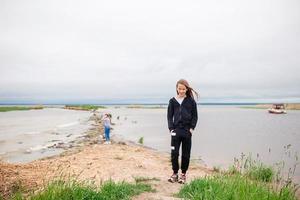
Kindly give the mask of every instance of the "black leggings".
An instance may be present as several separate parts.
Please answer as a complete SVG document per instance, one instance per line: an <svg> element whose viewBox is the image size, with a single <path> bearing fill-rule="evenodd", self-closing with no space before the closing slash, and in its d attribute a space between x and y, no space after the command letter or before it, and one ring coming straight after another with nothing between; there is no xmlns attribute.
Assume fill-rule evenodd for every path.
<svg viewBox="0 0 300 200"><path fill-rule="evenodd" d="M179 164L178 160L179 154L180 145L182 144L182 148L181 165L181 169L182 173L186 173L186 172L188 169L190 160L191 144L192 144L191 139L191 134L188 130L182 129L174 129L175 135L172 135L171 142L171 156L172 168L174 173L178 173L179 168Z"/></svg>

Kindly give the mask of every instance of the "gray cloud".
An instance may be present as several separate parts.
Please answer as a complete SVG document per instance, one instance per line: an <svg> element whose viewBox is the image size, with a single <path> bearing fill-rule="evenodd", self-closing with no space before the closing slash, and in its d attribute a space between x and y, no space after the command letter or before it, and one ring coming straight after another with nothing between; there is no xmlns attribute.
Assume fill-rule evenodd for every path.
<svg viewBox="0 0 300 200"><path fill-rule="evenodd" d="M2 0L0 4L0 97L3 101L31 99L75 99L79 100L92 99L166 99L173 95L176 81L183 77L190 81L192 86L199 91L203 99L218 100L226 99L241 100L283 99L293 101L300 101L300 61L298 57L300 50L300 4L298 0L238 1L157 1L66 1L14 1Z"/></svg>

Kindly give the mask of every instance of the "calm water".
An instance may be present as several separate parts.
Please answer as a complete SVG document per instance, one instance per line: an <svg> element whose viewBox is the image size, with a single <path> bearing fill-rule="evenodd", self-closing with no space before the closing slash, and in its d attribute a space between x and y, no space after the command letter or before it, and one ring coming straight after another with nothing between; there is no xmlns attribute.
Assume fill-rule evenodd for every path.
<svg viewBox="0 0 300 200"><path fill-rule="evenodd" d="M90 127L90 123L88 120L91 114L90 112L68 110L57 108L48 108L40 110L18 111L0 112L0 158L10 162L27 162L39 158L60 153L61 149L52 149L46 148L57 143L70 141L81 135Z"/></svg>
<svg viewBox="0 0 300 200"><path fill-rule="evenodd" d="M233 106L198 106L198 110L199 120L192 138L192 155L193 159L200 159L207 165L211 167L216 166L225 168L232 164L234 157L240 158L241 153L247 154L251 153L254 159L258 153L261 160L269 164L273 164L280 161L285 161L290 168L296 163L295 158L295 154L300 152L300 111L288 111L288 114L282 115L277 115L269 114L266 110L256 109L245 109ZM91 126L87 119L91 116L91 112L66 110L57 108L50 108L41 110L19 111L0 113L0 157L5 160L12 162L24 162L59 153L62 150L52 149L46 147L56 142L72 140L81 135ZM111 106L104 110L99 110L100 114L107 111L111 112L113 116L112 120L115 124L112 134L118 135L130 140L137 142L140 137L144 137L144 144L161 151L170 152L170 135L167 127L166 108L158 109L132 109L122 106L118 108ZM298 165L296 172L295 181L300 183L300 170ZM283 147L290 145L288 151Z"/></svg>
<svg viewBox="0 0 300 200"><path fill-rule="evenodd" d="M300 150L300 111L288 111L288 114L282 115L269 114L266 110L256 109L246 109L233 106L198 106L198 110L199 120L195 131L192 138L192 154L193 158L201 158L209 167L216 166L225 168L232 164L234 157L240 158L241 153L247 154L251 153L254 160L258 156L263 161L269 164L273 164L280 161L285 161L290 168L296 163L295 156ZM144 137L144 144L162 151L170 152L170 136L167 128L166 109L140 109L110 108L113 115L113 122L117 123L114 128L113 133L120 135L130 140L137 141L140 137ZM298 165L295 178L300 183L300 171ZM288 151L283 147L291 145ZM119 120L116 119L119 115Z"/></svg>

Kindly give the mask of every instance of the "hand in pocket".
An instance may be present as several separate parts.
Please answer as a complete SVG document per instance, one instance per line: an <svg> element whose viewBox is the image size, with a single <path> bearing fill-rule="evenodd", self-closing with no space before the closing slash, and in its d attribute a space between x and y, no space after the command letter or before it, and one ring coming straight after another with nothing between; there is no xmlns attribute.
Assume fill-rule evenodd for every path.
<svg viewBox="0 0 300 200"><path fill-rule="evenodd" d="M171 136L176 136L176 131L175 133L173 129L171 132Z"/></svg>

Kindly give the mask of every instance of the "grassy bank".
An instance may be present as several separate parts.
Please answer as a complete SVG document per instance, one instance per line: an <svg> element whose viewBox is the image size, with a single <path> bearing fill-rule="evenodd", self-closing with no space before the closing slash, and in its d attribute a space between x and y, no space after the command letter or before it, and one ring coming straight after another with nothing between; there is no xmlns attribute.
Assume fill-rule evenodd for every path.
<svg viewBox="0 0 300 200"><path fill-rule="evenodd" d="M87 199L108 200L131 199L131 197L139 194L145 192L152 192L154 191L149 184L142 183L138 182L134 183L128 183L124 182L116 183L112 181L105 182L104 184L97 188L95 185L81 182L73 181L66 181L58 180L60 181L55 181L49 184L42 190L37 193L26 196L22 196L22 191L18 191L12 196L11 200L21 200L25 199L36 200L58 200L56 199L65 200L80 200Z"/></svg>
<svg viewBox="0 0 300 200"><path fill-rule="evenodd" d="M138 105L130 105L125 108L138 109L163 109L166 107L160 106L152 106Z"/></svg>
<svg viewBox="0 0 300 200"><path fill-rule="evenodd" d="M207 177L200 179L196 179L183 187L181 189L177 195L182 198L187 199L216 200L214 199L231 200L256 200L260 199L273 200L296 200L296 193L298 186L291 181L291 177L285 180L281 177L278 176L282 171L276 171L270 166L265 165L258 160L253 160L249 155L246 159L243 154L241 160L235 160L235 164L225 171L219 171L213 176Z"/></svg>
<svg viewBox="0 0 300 200"><path fill-rule="evenodd" d="M22 106L10 106L4 107L0 106L0 112L16 111L30 110L37 109L42 109L45 107L41 106L26 106L28 107Z"/></svg>
<svg viewBox="0 0 300 200"><path fill-rule="evenodd" d="M64 109L65 107L65 109L78 110L86 110L86 111L99 109L100 108L106 108L105 106L91 105L65 105Z"/></svg>
<svg viewBox="0 0 300 200"><path fill-rule="evenodd" d="M267 184L265 182L255 181L248 178L239 174L233 175L226 174L228 175L218 175L211 177L207 177L203 179L197 179L182 188L179 193L179 197L186 199L190 199L213 200L217 199L228 200L258 200L262 199L275 200L296 200L295 193L291 187L283 187L278 191L276 191Z"/></svg>

